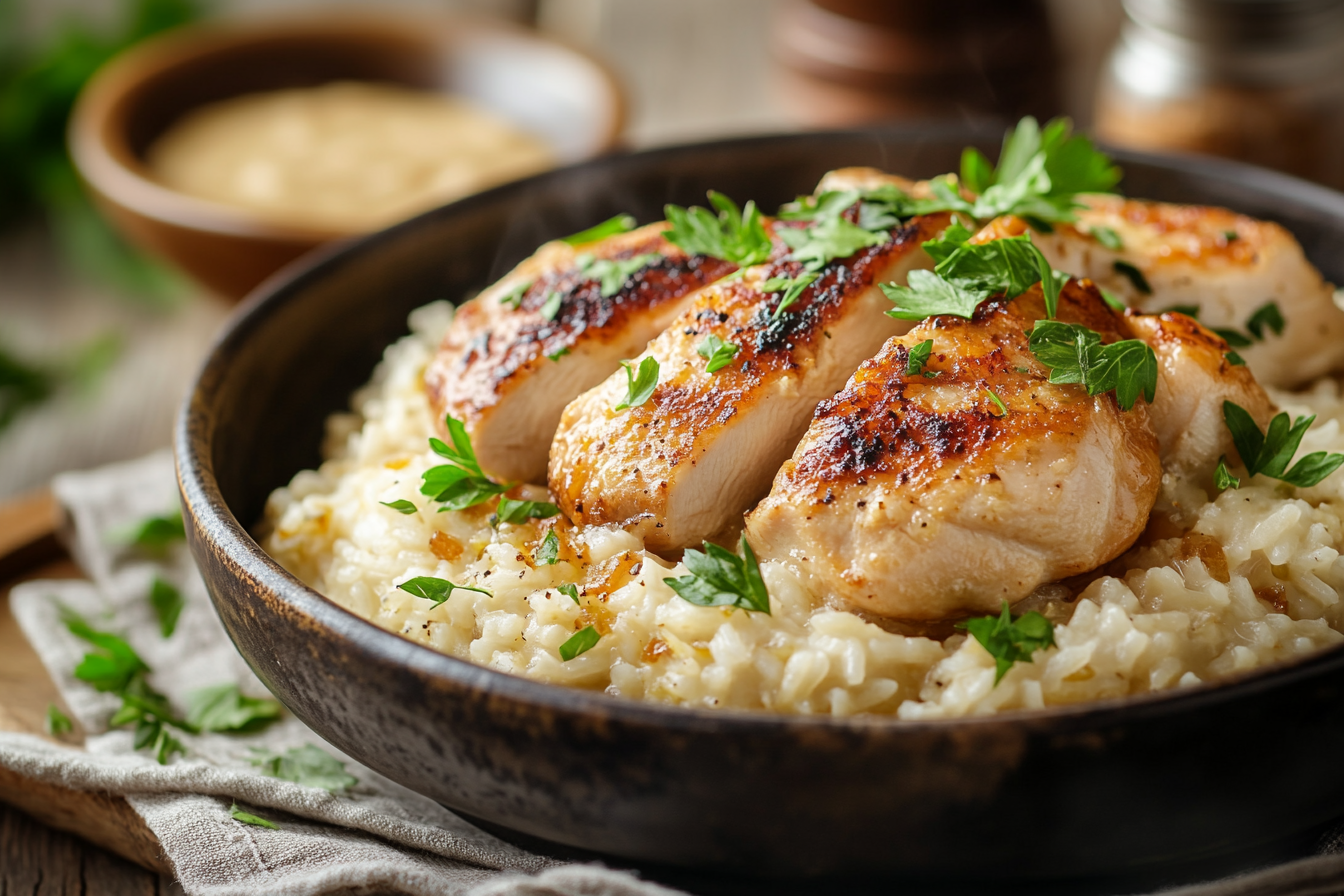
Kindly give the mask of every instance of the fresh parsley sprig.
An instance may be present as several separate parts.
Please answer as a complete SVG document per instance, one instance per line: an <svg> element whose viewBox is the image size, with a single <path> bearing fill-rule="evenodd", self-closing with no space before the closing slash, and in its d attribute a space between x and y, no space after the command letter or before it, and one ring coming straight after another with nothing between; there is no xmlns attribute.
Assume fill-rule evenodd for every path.
<svg viewBox="0 0 1344 896"><path fill-rule="evenodd" d="M770 615L769 596L761 575L757 559L744 533L739 542L742 558L715 544L705 541L703 552L688 548L684 553L683 562L691 575L665 579L666 584L681 597L691 603L702 607L729 606Z"/></svg>
<svg viewBox="0 0 1344 896"><path fill-rule="evenodd" d="M628 361L621 362L627 377L627 394L613 409L618 412L643 405L651 396L657 387L660 371L659 361L652 357L644 357L636 371Z"/></svg>
<svg viewBox="0 0 1344 896"><path fill-rule="evenodd" d="M519 524L531 519L546 519L558 515L559 509L554 503L501 498L496 511L496 522L503 523Z"/></svg>
<svg viewBox="0 0 1344 896"><path fill-rule="evenodd" d="M561 241L574 246L595 242L602 239L631 231L637 226L637 221L633 216L626 214L619 214L592 227L574 234L561 238Z"/></svg>
<svg viewBox="0 0 1344 896"><path fill-rule="evenodd" d="M1050 369L1049 381L1053 383L1078 383L1085 387L1090 396L1114 390L1117 403L1123 410L1130 410L1140 394L1149 402L1154 401L1158 370L1155 354L1150 346L1138 339L1125 340L1102 346L1099 334L1084 326L1056 321L1037 321L1029 339L1029 348L1041 363Z"/></svg>
<svg viewBox="0 0 1344 896"><path fill-rule="evenodd" d="M449 464L431 467L422 474L421 492L432 500L443 504L439 511L461 510L484 502L507 491L513 484L496 483L485 476L480 467L463 422L449 415L444 418L451 445L433 436L428 441L434 453L448 460Z"/></svg>
<svg viewBox="0 0 1344 896"><path fill-rule="evenodd" d="M588 625L576 633L559 646L558 652L562 660L567 662L595 647L600 640L601 635L593 625Z"/></svg>
<svg viewBox="0 0 1344 896"><path fill-rule="evenodd" d="M633 274L662 260L663 256L658 253L645 253L622 259L599 259L586 253L577 258L578 270L582 276L599 282L601 297L613 297Z"/></svg>
<svg viewBox="0 0 1344 896"><path fill-rule="evenodd" d="M554 528L548 530L546 534L535 550L533 557L535 562L540 565L554 565L558 560L560 547L558 537Z"/></svg>
<svg viewBox="0 0 1344 896"><path fill-rule="evenodd" d="M1305 434L1315 419L1315 414L1291 422L1287 412L1281 412L1274 416L1266 432L1262 432L1249 412L1234 402L1223 401L1224 419L1239 454L1250 475L1262 474L1298 487L1310 487L1316 485L1344 463L1344 454L1319 451L1306 455L1289 469L1289 465ZM1225 475L1224 481L1235 488L1240 483L1227 473L1225 458L1220 458L1220 467Z"/></svg>
<svg viewBox="0 0 1344 896"><path fill-rule="evenodd" d="M910 376L922 375L929 379L938 376L937 372L927 372L923 369L930 357L933 343L932 339L927 339L908 349L906 368L906 374Z"/></svg>
<svg viewBox="0 0 1344 896"><path fill-rule="evenodd" d="M430 600L436 607L448 600L455 590L471 591L489 596L493 596L489 590L471 586L458 585L448 580L429 576L419 576L407 580L399 584L397 588L420 598Z"/></svg>
<svg viewBox="0 0 1344 896"><path fill-rule="evenodd" d="M890 239L890 235L885 228L873 230L866 229L840 216L828 216L805 228L780 228L776 231L782 241L792 249L787 259L802 262L809 272L819 271L835 258L846 258L867 247L878 246Z"/></svg>
<svg viewBox="0 0 1344 896"><path fill-rule="evenodd" d="M1111 193L1121 177L1121 171L1084 136L1072 134L1072 122L1065 116L1053 119L1042 129L1034 117L1023 118L1005 137L997 166L991 167L985 156L973 147L963 151L960 172L961 184L977 195L967 212L981 222L1005 214L1018 215L1042 231L1050 229L1050 224L1075 220L1074 209L1081 206L1076 200L1077 193Z"/></svg>
<svg viewBox="0 0 1344 896"><path fill-rule="evenodd" d="M765 262L771 254L771 241L765 230L762 217L754 202L749 200L741 210L727 195L710 190L707 197L718 214L694 205L689 209L670 204L665 206L666 219L672 226L664 232L664 237L690 254L709 256L731 262L741 268Z"/></svg>
<svg viewBox="0 0 1344 896"><path fill-rule="evenodd" d="M767 293L783 292L783 295L771 316L772 320L778 319L801 295L804 289L816 280L819 275L814 272L806 272L794 277L775 277L765 280L760 286L761 291Z"/></svg>
<svg viewBox="0 0 1344 896"><path fill-rule="evenodd" d="M907 286L890 283L881 284L881 289L896 307L886 313L891 317L908 320L920 320L945 313L970 319L980 303L1000 293L1010 300L1040 282L1048 316L1054 317L1060 292L1067 276L1054 271L1045 257L1026 234L982 243L971 243L972 232L959 223L953 223L939 238L924 242L923 247L936 262L934 271L920 270L910 271Z"/></svg>
<svg viewBox="0 0 1344 896"><path fill-rule="evenodd" d="M994 659L996 670L994 685L998 684L1014 663L1031 661L1035 652L1055 645L1053 625L1042 615L1036 612L1029 612L1015 619L1011 614L1008 602L1003 601L1000 615L975 618L958 624L957 628L969 632Z"/></svg>
<svg viewBox="0 0 1344 896"><path fill-rule="evenodd" d="M700 344L697 348L697 354L707 360L706 372L712 374L729 365L740 350L740 346L734 343L726 342L714 334L709 334Z"/></svg>

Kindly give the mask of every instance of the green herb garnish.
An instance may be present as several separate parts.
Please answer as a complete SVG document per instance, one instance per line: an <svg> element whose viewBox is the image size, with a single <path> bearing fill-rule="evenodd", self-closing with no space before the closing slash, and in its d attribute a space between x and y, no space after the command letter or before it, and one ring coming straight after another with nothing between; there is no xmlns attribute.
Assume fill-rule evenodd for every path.
<svg viewBox="0 0 1344 896"><path fill-rule="evenodd" d="M1231 242L1239 239L1239 235L1237 231L1233 230L1223 230L1223 236L1226 242Z"/></svg>
<svg viewBox="0 0 1344 896"><path fill-rule="evenodd" d="M1234 329L1227 328L1209 327L1210 331L1214 333L1225 341L1231 348L1245 348L1253 345L1253 340L1247 336Z"/></svg>
<svg viewBox="0 0 1344 896"><path fill-rule="evenodd" d="M1228 467L1226 455L1221 455L1214 472L1214 479L1216 488L1221 491L1231 488L1239 488L1240 484L1240 479L1232 475Z"/></svg>
<svg viewBox="0 0 1344 896"><path fill-rule="evenodd" d="M928 339L908 349L906 368L906 374L912 376L921 374L931 354L933 343L932 339Z"/></svg>
<svg viewBox="0 0 1344 896"><path fill-rule="evenodd" d="M1106 248L1118 252L1123 250L1124 246L1123 241L1119 235L1114 229L1104 226L1092 226L1088 232L1099 243Z"/></svg>
<svg viewBox="0 0 1344 896"><path fill-rule="evenodd" d="M1265 337L1264 330L1267 326L1276 335L1282 335L1286 322L1279 307L1276 302L1271 300L1256 310L1246 322L1246 328L1255 339L1263 341Z"/></svg>
<svg viewBox="0 0 1344 896"><path fill-rule="evenodd" d="M559 512L558 507L552 503L501 498L496 511L497 521L501 523L519 524L531 519L546 519L556 516Z"/></svg>
<svg viewBox="0 0 1344 896"><path fill-rule="evenodd" d="M546 534L534 552L534 559L536 563L543 565L553 565L558 561L559 541L556 532L552 527Z"/></svg>
<svg viewBox="0 0 1344 896"><path fill-rule="evenodd" d="M567 662L593 648L599 641L601 637L594 626L588 625L574 634L559 647L559 654L562 660Z"/></svg>
<svg viewBox="0 0 1344 896"><path fill-rule="evenodd" d="M663 256L657 253L645 253L626 259L595 259L590 255L581 263L580 273L587 278L600 281L600 294L604 297L610 297L618 293L624 284L633 274L662 260Z"/></svg>
<svg viewBox="0 0 1344 896"><path fill-rule="evenodd" d="M986 392L992 403L997 407L1000 417L1008 415L1008 408L1000 397L990 388L986 388Z"/></svg>
<svg viewBox="0 0 1344 896"><path fill-rule="evenodd" d="M968 620L955 626L972 635L996 661L995 687L1015 662L1030 662L1035 652L1055 645L1053 625L1043 616L1036 612L1029 612L1015 619L1011 614L1008 602L1003 600L1001 613L998 617L988 616Z"/></svg>
<svg viewBox="0 0 1344 896"><path fill-rule="evenodd" d="M185 540L185 526L180 510L174 513L149 517L141 521L129 536L128 542L137 548L151 552L161 553L170 545L176 542Z"/></svg>
<svg viewBox="0 0 1344 896"><path fill-rule="evenodd" d="M1050 371L1049 381L1053 383L1080 383L1091 396L1114 390L1117 403L1123 410L1130 410L1140 394L1150 403L1154 399L1157 380L1157 362L1153 349L1139 339L1125 340L1102 346L1099 334L1084 326L1053 321L1037 321L1029 339L1030 350Z"/></svg>
<svg viewBox="0 0 1344 896"><path fill-rule="evenodd" d="M1034 118L1027 116L1005 136L997 167L993 168L978 150L970 147L963 152L961 166L961 183L978 196L967 211L980 221L1006 214L1018 215L1040 229L1048 229L1049 222L1074 221L1075 197L1078 193L1111 192L1122 176L1120 170L1084 136L1072 134L1072 121L1063 117L1052 119L1042 130Z"/></svg>
<svg viewBox="0 0 1344 896"><path fill-rule="evenodd" d="M738 543L743 556L739 557L720 546L709 542L704 542L704 552L689 548L684 552L683 562L691 575L664 579L665 583L682 598L693 604L704 607L731 606L746 610L770 614L769 596L761 575L757 559L744 533Z"/></svg>
<svg viewBox="0 0 1344 896"><path fill-rule="evenodd" d="M867 230L843 217L824 217L807 228L780 228L775 231L780 239L793 250L787 258L804 264L806 270L813 272L818 271L831 261L838 258L846 258L865 248L881 245L891 238L885 229Z"/></svg>
<svg viewBox="0 0 1344 896"><path fill-rule="evenodd" d="M637 373L629 361L621 361L627 377L628 385L626 396L613 409L618 412L643 405L651 396L657 387L660 370L659 363L654 357L646 357L641 361Z"/></svg>
<svg viewBox="0 0 1344 896"><path fill-rule="evenodd" d="M1124 300L1111 291L1101 287L1097 287L1100 293L1104 302L1113 310L1123 312L1129 307Z"/></svg>
<svg viewBox="0 0 1344 896"><path fill-rule="evenodd" d="M799 298L803 290L817 279L818 275L811 272L807 272L794 277L776 277L765 280L760 286L761 291L767 293L783 292L783 295L771 316L772 320L777 319Z"/></svg>
<svg viewBox="0 0 1344 896"><path fill-rule="evenodd" d="M556 317L561 309L563 301L563 294L557 290L551 290L546 296L540 311L541 316L548 321L553 321Z"/></svg>
<svg viewBox="0 0 1344 896"><path fill-rule="evenodd" d="M1118 259L1113 262L1113 271L1126 277L1137 291L1146 295L1152 294L1153 290L1143 273L1131 263Z"/></svg>
<svg viewBox="0 0 1344 896"><path fill-rule="evenodd" d="M557 590L562 594L572 599L575 604L581 603L577 586L571 583L559 585Z"/></svg>
<svg viewBox="0 0 1344 896"><path fill-rule="evenodd" d="M670 204L665 206L665 216L672 226L662 234L667 240L693 255L703 255L721 259L742 267L763 263L769 258L772 246L761 216L753 201L748 201L742 210L728 197L715 191L709 191L708 198L718 215L700 207L684 208Z"/></svg>
<svg viewBox="0 0 1344 896"><path fill-rule="evenodd" d="M253 733L264 728L280 718L282 709L278 701L268 698L253 698L242 695L236 683L198 689L188 695L187 723L201 731L241 733Z"/></svg>
<svg viewBox="0 0 1344 896"><path fill-rule="evenodd" d="M1319 451L1306 455L1289 469L1289 464L1297 450L1303 437L1315 419L1315 414L1291 422L1287 412L1281 412L1274 416L1267 432L1262 432L1248 411L1231 401L1223 401L1224 418L1238 452L1250 475L1262 474L1298 487L1310 487L1319 483L1344 462L1344 454Z"/></svg>
<svg viewBox="0 0 1344 896"><path fill-rule="evenodd" d="M571 348L566 346L561 348L554 352L545 354L546 357L553 362L558 362L559 359L571 353Z"/></svg>
<svg viewBox="0 0 1344 896"><path fill-rule="evenodd" d="M516 311L521 305L522 300L526 293L533 285L534 281L526 281L517 285L511 290L500 297L500 303Z"/></svg>
<svg viewBox="0 0 1344 896"><path fill-rule="evenodd" d="M465 590L492 596L488 590L470 586L458 585L447 580L435 577L425 576L419 576L407 580L399 584L397 588L418 597L432 601L436 607L446 601L455 590Z"/></svg>
<svg viewBox="0 0 1344 896"><path fill-rule="evenodd" d="M573 246L591 243L612 236L628 232L634 229L637 225L636 218L627 214L619 214L583 231L561 238L561 241Z"/></svg>
<svg viewBox="0 0 1344 896"><path fill-rule="evenodd" d="M378 502L383 505L406 515L416 513L418 509L414 503L405 499L400 499L390 502Z"/></svg>
<svg viewBox="0 0 1344 896"><path fill-rule="evenodd" d="M444 505L439 511L461 510L484 502L507 491L513 485L496 483L486 477L480 467L463 422L451 416L445 416L445 423L452 445L433 437L428 440L433 451L449 461L449 465L439 465L426 470L422 476L421 493Z"/></svg>
<svg viewBox="0 0 1344 896"><path fill-rule="evenodd" d="M248 762L260 769L264 775L309 787L324 789L334 793L339 793L358 784L358 779L346 772L344 763L315 746L307 745L278 754L267 750L252 748L253 756Z"/></svg>
<svg viewBox="0 0 1344 896"><path fill-rule="evenodd" d="M697 348L697 354L707 360L706 372L712 374L729 365L740 350L740 345L723 341L719 336L710 333L700 344Z"/></svg>
<svg viewBox="0 0 1344 896"><path fill-rule="evenodd" d="M54 704L48 704L45 722L45 730L50 736L57 737L69 733L73 730L73 722L61 709Z"/></svg>
<svg viewBox="0 0 1344 896"><path fill-rule="evenodd" d="M1041 282L1047 313L1052 318L1056 310L1059 293L1067 276L1053 271L1044 256L1025 234L980 244L969 243L972 233L960 224L953 224L937 239L923 243L924 249L936 260L934 271L914 270L908 276L908 287L886 282L880 288L897 307L886 314L899 319L920 320L945 313L970 319L980 303L997 294L1011 300Z"/></svg>
<svg viewBox="0 0 1344 896"><path fill-rule="evenodd" d="M231 805L230 814L233 819L245 824L276 830L280 829L279 825L254 814L246 812L240 809L235 802Z"/></svg>
<svg viewBox="0 0 1344 896"><path fill-rule="evenodd" d="M1230 350L1224 353L1224 357L1231 366L1245 366L1246 362L1238 353L1232 350Z"/></svg>
<svg viewBox="0 0 1344 896"><path fill-rule="evenodd" d="M152 582L149 594L149 601L160 627L161 637L168 638L173 634L185 602L180 591L170 583L156 575Z"/></svg>

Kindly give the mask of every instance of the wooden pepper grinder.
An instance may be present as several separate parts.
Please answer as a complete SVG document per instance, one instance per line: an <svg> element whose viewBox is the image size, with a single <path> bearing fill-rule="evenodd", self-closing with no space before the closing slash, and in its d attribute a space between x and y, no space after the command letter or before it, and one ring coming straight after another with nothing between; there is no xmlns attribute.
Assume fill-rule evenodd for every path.
<svg viewBox="0 0 1344 896"><path fill-rule="evenodd" d="M953 4L933 4L916 0L803 0L784 7L776 19L773 46L780 70L781 99L805 124L840 125L887 119L999 118L1012 120L1029 113L1043 120L1060 111L1059 61L1044 0L961 0Z"/></svg>

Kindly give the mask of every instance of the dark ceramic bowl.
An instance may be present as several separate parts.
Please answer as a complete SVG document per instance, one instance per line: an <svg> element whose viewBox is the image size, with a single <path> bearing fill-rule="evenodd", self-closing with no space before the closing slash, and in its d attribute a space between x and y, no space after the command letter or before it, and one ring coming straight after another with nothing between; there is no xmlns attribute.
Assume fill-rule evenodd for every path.
<svg viewBox="0 0 1344 896"><path fill-rule="evenodd" d="M176 454L191 546L224 624L254 671L292 712L335 746L397 781L495 829L550 848L578 848L678 879L679 869L778 890L782 880L934 880L948 884L1024 880L1035 893L1050 880L1148 874L1159 882L1199 869L1245 867L1278 839L1309 832L1344 810L1344 649L1221 684L1082 706L938 722L804 717L672 708L529 681L436 653L376 627L313 592L264 553L249 533L271 490L318 461L323 422L368 376L386 344L404 333L407 312L433 299L463 297L502 274L541 242L627 210L643 221L659 219L664 202L701 203L708 187L771 207L811 189L824 170L845 165L874 165L915 177L953 170L967 141L994 150L998 136L924 128L766 137L667 149L591 162L473 196L306 263L262 287L220 337L179 420ZM1131 196L1220 204L1287 224L1328 278L1344 283L1344 196L1280 175L1229 163L1117 153Z"/></svg>

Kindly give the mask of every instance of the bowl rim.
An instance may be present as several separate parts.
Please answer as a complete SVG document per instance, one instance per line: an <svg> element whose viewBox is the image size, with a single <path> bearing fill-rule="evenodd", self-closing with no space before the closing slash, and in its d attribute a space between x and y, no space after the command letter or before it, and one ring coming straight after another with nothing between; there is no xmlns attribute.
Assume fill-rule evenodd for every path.
<svg viewBox="0 0 1344 896"><path fill-rule="evenodd" d="M149 79L167 74L201 56L285 38L380 35L442 45L455 33L493 34L562 51L595 74L612 114L595 142L594 158L614 151L628 119L628 101L613 70L605 62L568 41L505 20L479 15L402 10L375 13L357 9L331 11L317 17L302 12L210 20L178 27L149 38L117 54L95 73L77 98L67 129L66 143L80 178L108 200L153 220L192 230L246 238L310 244L365 235L378 231L330 229L289 223L261 212L193 196L159 184L131 148L123 129L112 126L127 94Z"/></svg>
<svg viewBox="0 0 1344 896"><path fill-rule="evenodd" d="M710 730L746 733L782 727L869 734L946 733L1005 726L1054 734L1194 711L1270 690L1302 684L1344 665L1344 643L1194 686L1069 704L936 719L901 719L893 715L861 714L843 717L732 708L715 709L654 703L566 685L538 681L445 654L377 626L309 587L268 554L224 502L209 453L214 428L204 411L205 399L227 375L231 355L268 314L302 293L306 286L333 273L346 258L369 251L421 226L420 222L492 202L502 194L527 191L549 180L561 180L594 170L682 157L690 152L770 146L795 140L872 138L885 141L950 139L971 142L1002 133L958 124L920 123L745 136L677 144L589 160L508 183L439 207L375 233L322 247L273 274L250 294L217 333L181 407L174 428L175 466L184 513L206 543L212 544L238 575L246 578L374 662L396 664L414 674L485 699L502 699L561 715L579 715L615 723L689 732ZM1344 222L1344 193L1254 165L1193 154L1155 153L1107 147L1114 160L1166 167L1179 173L1221 176L1293 200Z"/></svg>

